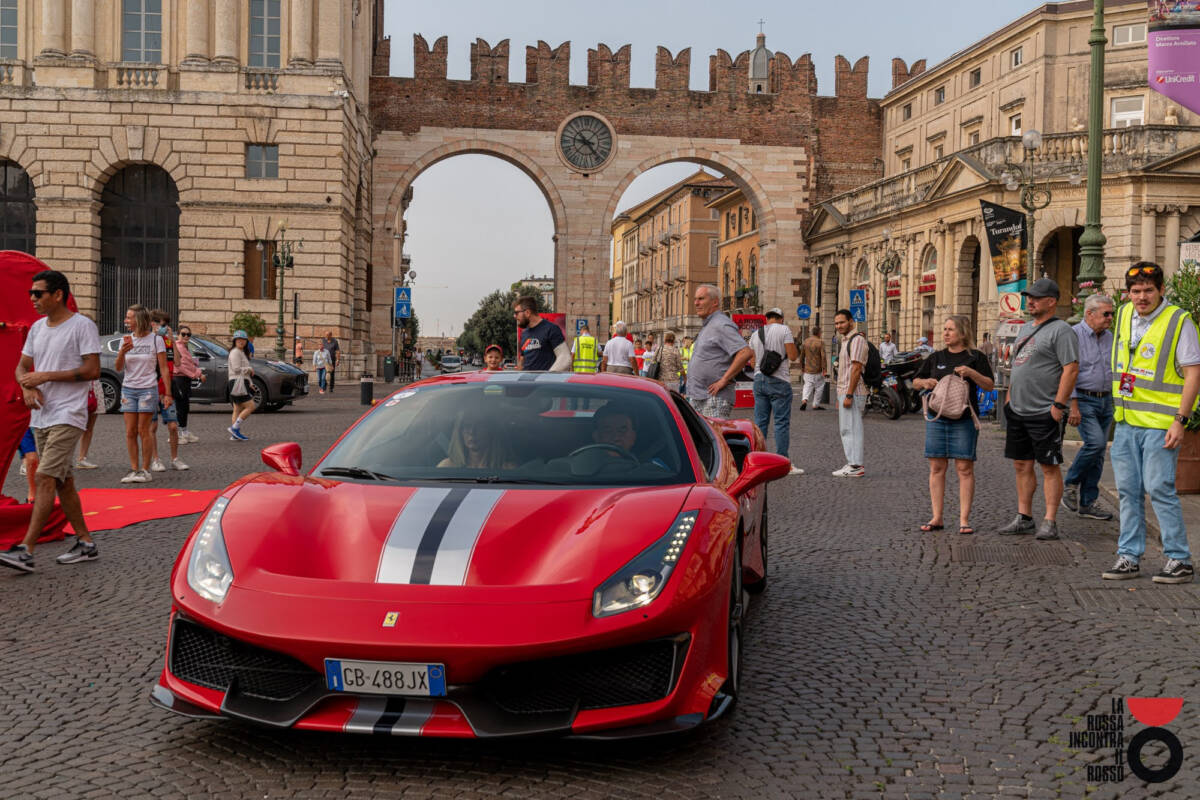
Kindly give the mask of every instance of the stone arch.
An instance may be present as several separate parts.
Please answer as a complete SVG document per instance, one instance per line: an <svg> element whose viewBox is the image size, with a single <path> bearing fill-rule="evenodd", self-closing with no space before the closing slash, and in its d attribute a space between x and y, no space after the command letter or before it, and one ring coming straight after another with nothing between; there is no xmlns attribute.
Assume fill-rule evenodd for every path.
<svg viewBox="0 0 1200 800"><path fill-rule="evenodd" d="M680 148L644 160L629 171L613 190L602 219L609 221L614 217L619 201L633 181L641 174L660 165L677 162L690 162L713 168L719 171L742 191L750 203L760 230L760 251L778 239L776 215L766 191L761 184L747 168L725 154L700 148ZM760 266L765 259L760 257Z"/></svg>
<svg viewBox="0 0 1200 800"><path fill-rule="evenodd" d="M41 179L45 173L43 162L36 158L33 150L29 149L26 137L6 135L0 128L0 159L11 161L23 169L36 190L44 185Z"/></svg>
<svg viewBox="0 0 1200 800"><path fill-rule="evenodd" d="M981 340L979 328L979 308L983 274L983 261L982 244L975 235L971 234L965 238L959 250L954 283L956 294L952 299L951 305L953 313L968 316L977 342Z"/></svg>
<svg viewBox="0 0 1200 800"><path fill-rule="evenodd" d="M919 261L919 266L920 274L931 272L936 272L938 267L938 260L940 256L934 244L928 242L922 249Z"/></svg>
<svg viewBox="0 0 1200 800"><path fill-rule="evenodd" d="M821 314L822 336L826 341L831 341L835 332L834 323L834 317L839 307L841 293L839 265L835 263L830 265L824 272L821 290Z"/></svg>
<svg viewBox="0 0 1200 800"><path fill-rule="evenodd" d="M386 203L384 221L394 230L398 229L398 220L402 210L401 201L416 179L431 166L454 156L471 154L492 156L508 162L519 169L531 179L543 194L550 208L556 243L555 252L555 270L564 262L565 235L567 231L567 215L565 205L552 178L538 163L520 150L497 141L484 139L465 139L446 143L427 152L413 160L393 186Z"/></svg>
<svg viewBox="0 0 1200 800"><path fill-rule="evenodd" d="M92 151L91 159L85 163L81 183L90 192L92 199L99 201L105 186L112 176L125 167L135 164L146 164L158 166L167 172L173 180L182 202L186 193L193 187L193 178L186 173L179 156L171 147L169 140L159 139L157 128L136 126L114 127L111 138L100 140L98 148Z"/></svg>

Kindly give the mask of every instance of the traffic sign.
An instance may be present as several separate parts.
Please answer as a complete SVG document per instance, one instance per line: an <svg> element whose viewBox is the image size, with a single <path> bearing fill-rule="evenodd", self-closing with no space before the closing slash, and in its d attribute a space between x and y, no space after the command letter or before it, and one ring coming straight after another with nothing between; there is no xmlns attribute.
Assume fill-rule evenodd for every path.
<svg viewBox="0 0 1200 800"><path fill-rule="evenodd" d="M866 310L865 305L853 304L850 309L854 322L866 322Z"/></svg>
<svg viewBox="0 0 1200 800"><path fill-rule="evenodd" d="M588 326L588 320L585 318L577 318L576 323L576 335L578 336L584 328Z"/></svg>
<svg viewBox="0 0 1200 800"><path fill-rule="evenodd" d="M801 320L806 320L812 317L812 310L810 306L806 304L801 304L797 306L797 317Z"/></svg>
<svg viewBox="0 0 1200 800"><path fill-rule="evenodd" d="M404 319L411 318L412 314L412 307L410 302L397 302L395 306L395 317L398 319Z"/></svg>
<svg viewBox="0 0 1200 800"><path fill-rule="evenodd" d="M395 287L395 295L394 299L396 303L403 302L407 302L411 303L412 300L411 295L411 287Z"/></svg>
<svg viewBox="0 0 1200 800"><path fill-rule="evenodd" d="M850 306L865 306L866 302L866 292L862 289L854 289L850 291Z"/></svg>
<svg viewBox="0 0 1200 800"><path fill-rule="evenodd" d="M1011 317L1020 316L1023 305L1023 296L1015 292L1005 293L1000 296L1000 308L1002 316L1007 317Z"/></svg>

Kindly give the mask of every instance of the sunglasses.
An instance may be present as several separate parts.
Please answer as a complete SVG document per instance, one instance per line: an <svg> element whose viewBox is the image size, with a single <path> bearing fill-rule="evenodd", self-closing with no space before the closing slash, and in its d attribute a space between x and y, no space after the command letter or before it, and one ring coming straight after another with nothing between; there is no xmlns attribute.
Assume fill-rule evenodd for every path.
<svg viewBox="0 0 1200 800"><path fill-rule="evenodd" d="M1131 278L1140 275L1152 276L1159 272L1159 268L1155 266L1133 266L1127 272L1127 277Z"/></svg>
<svg viewBox="0 0 1200 800"><path fill-rule="evenodd" d="M181 332L177 334L181 338L187 338L191 336L190 332Z"/></svg>
<svg viewBox="0 0 1200 800"><path fill-rule="evenodd" d="M1101 314L1102 318L1110 318L1114 317L1114 312L1112 311L1108 311Z"/></svg>
<svg viewBox="0 0 1200 800"><path fill-rule="evenodd" d="M30 289L29 294L32 298L39 299L44 295L48 293L50 290Z"/></svg>

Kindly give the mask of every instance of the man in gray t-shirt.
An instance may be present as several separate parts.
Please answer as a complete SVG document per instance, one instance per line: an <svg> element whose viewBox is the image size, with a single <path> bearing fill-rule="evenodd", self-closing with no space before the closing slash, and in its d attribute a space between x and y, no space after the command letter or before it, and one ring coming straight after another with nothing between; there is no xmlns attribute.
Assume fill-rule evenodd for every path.
<svg viewBox="0 0 1200 800"><path fill-rule="evenodd" d="M1062 441L1068 404L1078 373L1078 339L1070 325L1056 316L1059 288L1053 280L1042 277L1023 292L1033 320L1022 328L1013 349L1010 385L1004 410L1006 425L1005 456L1014 462L1018 500L1018 515L998 533L1005 535L1037 533L1037 539L1058 539L1056 516L1063 492L1062 463ZM1032 513L1032 503L1037 484L1034 462L1040 464L1043 475L1046 512L1041 525L1035 528Z"/></svg>
<svg viewBox="0 0 1200 800"><path fill-rule="evenodd" d="M695 312L703 319L702 328L695 341L689 365L686 389L689 402L702 414L712 417L728 417L732 410L735 398L734 380L753 356L753 352L741 335L739 330L729 317L719 310L721 295L714 285L702 285L695 290L694 303Z"/></svg>

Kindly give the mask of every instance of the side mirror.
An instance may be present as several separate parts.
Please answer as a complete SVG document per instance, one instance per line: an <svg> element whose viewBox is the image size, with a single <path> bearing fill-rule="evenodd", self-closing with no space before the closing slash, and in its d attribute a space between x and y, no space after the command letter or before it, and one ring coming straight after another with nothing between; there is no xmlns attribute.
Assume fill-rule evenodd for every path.
<svg viewBox="0 0 1200 800"><path fill-rule="evenodd" d="M302 467L302 457L300 445L291 441L268 446L261 451L261 457L264 464L281 473L292 476L298 476Z"/></svg>
<svg viewBox="0 0 1200 800"><path fill-rule="evenodd" d="M738 477L730 487L728 491L732 497L739 498L749 490L761 484L782 478L788 475L791 469L791 463L786 457L776 454L759 451L755 451L746 455L742 469Z"/></svg>
<svg viewBox="0 0 1200 800"><path fill-rule="evenodd" d="M198 361L206 361L211 360L211 356L207 353L201 351L194 354L194 358Z"/></svg>

